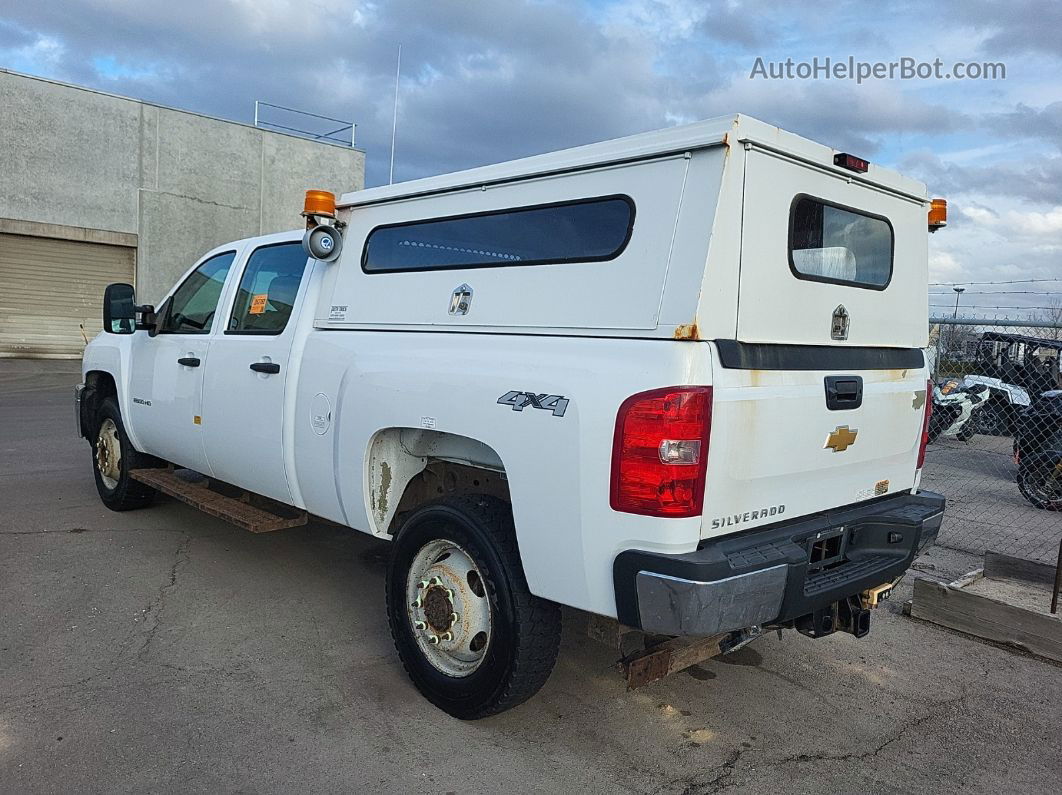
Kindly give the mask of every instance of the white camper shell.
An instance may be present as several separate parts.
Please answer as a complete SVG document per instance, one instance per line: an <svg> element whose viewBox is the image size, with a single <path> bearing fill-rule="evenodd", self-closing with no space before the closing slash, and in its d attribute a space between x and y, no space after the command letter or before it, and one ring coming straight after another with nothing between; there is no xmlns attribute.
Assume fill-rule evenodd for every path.
<svg viewBox="0 0 1062 795"><path fill-rule="evenodd" d="M95 445L97 485L111 508L137 507L159 489L183 493L144 463L163 461L396 543L387 593L392 630L414 682L435 704L460 717L478 717L518 704L543 682L556 652L559 602L656 634L719 636L725 651L775 625L818 637L838 629L865 635L871 608L938 532L944 500L918 490L927 416L927 198L923 184L744 116L728 117L437 177L345 194L335 209L308 206L308 221L334 248L318 248L300 231L228 243L206 254L156 309L141 306L133 326L131 289L108 305L105 332L87 347L78 409L82 433Z"/></svg>
<svg viewBox="0 0 1062 795"><path fill-rule="evenodd" d="M747 342L915 347L927 343L924 272L926 268L926 186L876 165L861 175L832 164L836 151L740 114L462 172L346 194L338 202L347 246L325 284L314 324L320 328L419 328L449 326L468 331L678 339L735 339ZM475 312L453 316L439 294L448 295L466 269L417 271L385 277L362 270L363 240L377 226L611 196L627 196L634 204L634 226L629 243L612 259L562 265L521 267L518 259L474 270ZM858 209L913 232L897 238L893 258L899 264L884 292L798 279L776 265L788 262L790 204L801 193L843 206L857 200ZM843 302L855 320L844 341L830 340L831 314ZM345 316L332 313L332 305L359 307Z"/></svg>

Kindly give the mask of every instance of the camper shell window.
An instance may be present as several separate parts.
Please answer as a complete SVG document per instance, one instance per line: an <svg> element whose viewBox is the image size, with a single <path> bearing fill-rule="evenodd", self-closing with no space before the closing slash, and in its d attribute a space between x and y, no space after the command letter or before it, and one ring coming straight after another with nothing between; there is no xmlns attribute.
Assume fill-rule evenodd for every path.
<svg viewBox="0 0 1062 795"><path fill-rule="evenodd" d="M627 245L633 228L635 207L629 196L617 195L440 218L375 227L368 235L362 255L362 269L367 273L460 269L582 262L599 262L617 258Z"/></svg>
<svg viewBox="0 0 1062 795"><path fill-rule="evenodd" d="M801 194L796 196L791 205L789 231L789 264L794 275L802 279L881 290L887 286L892 277L894 237L893 227L886 218Z"/></svg>

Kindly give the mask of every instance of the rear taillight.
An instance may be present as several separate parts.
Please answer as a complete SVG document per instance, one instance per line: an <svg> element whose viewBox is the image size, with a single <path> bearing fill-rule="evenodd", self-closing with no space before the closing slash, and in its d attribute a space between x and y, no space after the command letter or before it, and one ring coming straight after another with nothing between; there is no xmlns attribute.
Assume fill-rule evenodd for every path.
<svg viewBox="0 0 1062 795"><path fill-rule="evenodd" d="M698 516L702 511L712 406L712 387L671 387L636 394L624 401L618 412L613 445L610 503L614 510L647 515L676 518Z"/></svg>
<svg viewBox="0 0 1062 795"><path fill-rule="evenodd" d="M933 383L930 379L927 384L924 412L924 417L917 462L917 468L921 469L924 465L929 435L929 425L932 411L933 391Z"/></svg>

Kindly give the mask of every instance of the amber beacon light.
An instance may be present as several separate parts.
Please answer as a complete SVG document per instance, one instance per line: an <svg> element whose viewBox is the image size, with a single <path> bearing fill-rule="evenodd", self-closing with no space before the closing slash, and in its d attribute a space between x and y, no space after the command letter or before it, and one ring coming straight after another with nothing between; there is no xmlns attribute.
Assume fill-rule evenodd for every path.
<svg viewBox="0 0 1062 795"><path fill-rule="evenodd" d="M928 214L928 223L929 231L933 232L946 226L947 222L947 200L940 198L935 198L931 200L930 207Z"/></svg>
<svg viewBox="0 0 1062 795"><path fill-rule="evenodd" d="M333 193L321 190L308 190L305 195L303 216L306 220L306 231L303 238L303 248L310 257L327 262L335 261L341 252L343 240L341 230L345 225L335 219L336 211L336 201Z"/></svg>
<svg viewBox="0 0 1062 795"><path fill-rule="evenodd" d="M319 190L307 190L305 195L303 216L321 216L331 218L335 218L336 204L335 195L329 191Z"/></svg>

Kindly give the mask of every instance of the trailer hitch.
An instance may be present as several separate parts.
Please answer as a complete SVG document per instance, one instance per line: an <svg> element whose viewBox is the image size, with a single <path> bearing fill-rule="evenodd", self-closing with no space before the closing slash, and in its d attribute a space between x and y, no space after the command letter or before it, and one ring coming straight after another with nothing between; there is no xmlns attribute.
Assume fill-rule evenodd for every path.
<svg viewBox="0 0 1062 795"><path fill-rule="evenodd" d="M794 626L800 633L813 638L821 638L839 631L847 632L858 638L866 636L870 632L871 618L871 608L865 607L861 595L854 595L800 617L794 621Z"/></svg>

